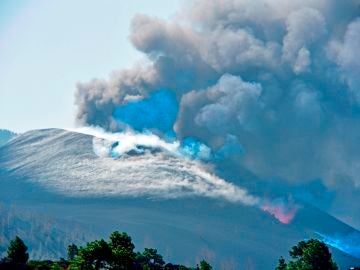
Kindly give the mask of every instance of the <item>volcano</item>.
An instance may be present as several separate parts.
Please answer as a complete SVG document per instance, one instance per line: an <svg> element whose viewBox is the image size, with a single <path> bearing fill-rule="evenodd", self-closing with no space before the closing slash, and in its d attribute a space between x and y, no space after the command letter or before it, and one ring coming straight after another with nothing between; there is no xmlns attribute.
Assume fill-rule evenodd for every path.
<svg viewBox="0 0 360 270"><path fill-rule="evenodd" d="M145 247L156 247L165 259L184 264L193 265L201 259L206 258L218 269L270 269L275 267L279 256L286 255L288 250L299 241L314 237L360 235L360 232L312 205L301 202L293 219L286 224L279 221L272 215L258 207L258 195L241 187L241 181L220 178L212 168L195 160L185 158L171 148L139 144L124 151L115 151L122 143L78 132L56 129L30 131L16 136L0 148L0 178L1 184L0 195L3 206L16 205L16 209L22 213L36 213L32 215L22 215L20 223L18 218L9 219L9 214L0 216L2 220L9 220L8 230L13 230L12 235L20 231L25 242L29 244L32 255L38 258L66 256L66 245L72 241L80 243L99 237L106 237L114 230L125 231L131 234L138 249ZM341 269L360 263L357 251L353 252L352 248L331 247L334 257ZM35 233L39 236L33 238L34 229L44 219L51 219L54 230L46 233L42 230ZM75 229L71 226L61 226L61 224L77 224L76 231L81 231L81 237L76 237ZM6 241L2 241L0 252L5 250ZM60 236L49 239L47 235L52 233ZM68 235L65 241L56 241L64 235ZM20 228L19 223L29 224Z"/></svg>

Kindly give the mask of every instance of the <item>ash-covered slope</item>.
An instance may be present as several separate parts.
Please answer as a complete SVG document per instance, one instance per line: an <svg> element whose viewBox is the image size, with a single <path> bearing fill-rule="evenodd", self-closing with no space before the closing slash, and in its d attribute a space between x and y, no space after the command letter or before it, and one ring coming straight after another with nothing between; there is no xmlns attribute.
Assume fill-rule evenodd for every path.
<svg viewBox="0 0 360 270"><path fill-rule="evenodd" d="M12 141L0 150L0 164L3 169L18 177L30 178L32 183L37 183L44 188L66 196L83 197L141 196L167 198L198 196L222 199L233 202L238 202L249 205L258 204L258 198L251 196L243 189L223 180L208 172L204 165L198 162L186 159L174 152L171 146L159 143L160 149L156 149L152 146L146 148L142 145L126 147L123 156L115 158L107 156L97 156L95 152L103 152L101 142L98 138L78 133L61 130L50 129L25 133L20 137Z"/></svg>
<svg viewBox="0 0 360 270"><path fill-rule="evenodd" d="M8 130L2 129L0 129L0 146L4 145L7 142L16 135L14 132Z"/></svg>
<svg viewBox="0 0 360 270"><path fill-rule="evenodd" d="M133 235L138 248L151 246L157 247L167 260L178 260L183 263L194 264L196 260L205 257L220 269L270 269L274 267L279 256L287 254L287 250L298 241L308 237L357 235L357 231L327 214L307 205L302 205L291 224L282 224L271 215L261 210L258 197L252 195L240 187L210 174L205 166L161 149L150 149L140 148L144 151L128 151L124 155L115 157L95 155L94 148L99 138L74 132L55 129L32 131L19 136L0 148L0 173L1 185L0 196L5 203L15 203L25 210L29 208L48 216L85 223L100 236L104 237L113 230L124 230ZM348 267L360 261L354 258L358 251L350 249L345 250L349 255L334 249L335 258L342 267Z"/></svg>

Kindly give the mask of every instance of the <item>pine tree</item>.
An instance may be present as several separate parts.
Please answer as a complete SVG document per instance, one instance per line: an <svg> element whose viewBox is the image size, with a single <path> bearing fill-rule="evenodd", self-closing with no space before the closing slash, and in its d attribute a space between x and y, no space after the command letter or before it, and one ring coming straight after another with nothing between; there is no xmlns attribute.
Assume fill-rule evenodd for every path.
<svg viewBox="0 0 360 270"><path fill-rule="evenodd" d="M27 252L28 248L27 247L24 243L22 239L17 236L16 237L16 238L10 242L10 244L7 251L7 258L11 261L15 263L21 263L25 264L28 260L29 259L29 255Z"/></svg>

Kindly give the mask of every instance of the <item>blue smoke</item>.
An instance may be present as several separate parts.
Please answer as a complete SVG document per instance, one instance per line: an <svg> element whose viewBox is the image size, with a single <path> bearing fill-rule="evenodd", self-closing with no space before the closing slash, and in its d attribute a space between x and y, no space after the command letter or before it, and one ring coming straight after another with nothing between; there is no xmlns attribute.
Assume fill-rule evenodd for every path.
<svg viewBox="0 0 360 270"><path fill-rule="evenodd" d="M159 90L154 92L147 98L141 100L131 101L124 106L118 107L113 111L113 116L118 123L127 124L137 131L143 132L147 130L157 130L169 137L174 137L173 125L176 120L178 109L178 104L174 92L167 90Z"/></svg>
<svg viewBox="0 0 360 270"><path fill-rule="evenodd" d="M177 117L179 107L174 92L169 90L159 90L154 92L147 98L140 100L129 101L128 103L122 106L115 108L113 115L114 119L120 124L125 124L135 130L140 132L145 133L155 130L163 133L163 138L169 142L176 140L176 134L173 129L173 126ZM187 137L182 140L179 154L188 158L206 161L213 160L211 159L221 160L228 157L243 154L244 150L235 136L228 135L222 147L216 152L212 152L211 148L199 140L193 137ZM119 155L114 152L110 155L114 157Z"/></svg>
<svg viewBox="0 0 360 270"><path fill-rule="evenodd" d="M187 137L183 139L181 143L180 154L188 158L192 159L205 160L203 161L211 160L213 157L211 149L206 145L199 140L195 138L191 137Z"/></svg>
<svg viewBox="0 0 360 270"><path fill-rule="evenodd" d="M353 233L343 236L327 236L327 235L316 232L316 233L320 238L321 242L322 241L329 246L333 247L345 253L353 256L360 259L360 233Z"/></svg>

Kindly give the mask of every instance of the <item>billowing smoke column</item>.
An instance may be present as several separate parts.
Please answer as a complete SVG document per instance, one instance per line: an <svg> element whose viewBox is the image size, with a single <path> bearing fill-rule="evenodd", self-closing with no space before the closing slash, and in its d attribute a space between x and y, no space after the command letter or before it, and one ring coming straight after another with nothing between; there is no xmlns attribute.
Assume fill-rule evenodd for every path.
<svg viewBox="0 0 360 270"><path fill-rule="evenodd" d="M352 209L352 215L359 216L360 207L353 204L349 198L355 198L360 195L360 145L358 141L360 134L360 62L357 57L360 46L360 12L358 0L339 1L335 0L280 0L276 1L270 0L194 0L180 11L175 20L166 21L144 15L136 15L132 21L130 39L135 48L147 55L145 59L130 69L115 73L107 80L95 80L77 85L76 103L78 107L77 119L80 124L99 126L109 131L119 131L131 127L138 131L148 130L161 136L176 139L195 138L211 148L212 152L238 154L237 163L261 177L266 178L276 176L292 183L322 179L329 190L336 190L333 213L341 215L341 208ZM277 210L267 209L274 214ZM360 220L355 221L360 227Z"/></svg>

